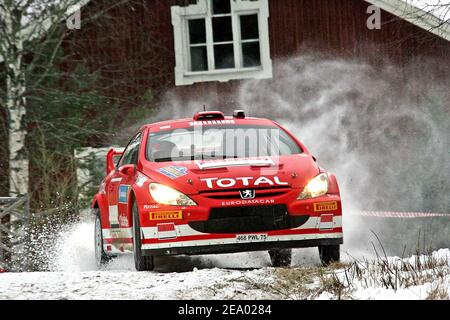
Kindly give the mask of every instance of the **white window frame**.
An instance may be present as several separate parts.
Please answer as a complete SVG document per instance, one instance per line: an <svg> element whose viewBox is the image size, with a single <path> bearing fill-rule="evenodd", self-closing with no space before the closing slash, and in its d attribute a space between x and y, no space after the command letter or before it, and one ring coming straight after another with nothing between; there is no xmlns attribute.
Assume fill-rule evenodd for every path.
<svg viewBox="0 0 450 320"><path fill-rule="evenodd" d="M189 37L188 20L193 19L204 18L209 19L212 11L210 0L197 0L197 4L182 7L178 6L171 6L172 23L174 32L174 42L176 66L175 67L175 83L177 86L184 85L190 85L198 82L215 81L225 82L230 80L245 79L267 79L272 78L272 61L270 57L270 49L268 25L269 11L268 0L231 0L231 7L235 64L235 68L229 69L213 69L214 64L213 41L211 24L206 22L206 30L208 65L208 71L190 71L190 60ZM242 67L241 39L239 19L240 15L250 15L252 14L258 14L258 21L261 65L257 67Z"/></svg>

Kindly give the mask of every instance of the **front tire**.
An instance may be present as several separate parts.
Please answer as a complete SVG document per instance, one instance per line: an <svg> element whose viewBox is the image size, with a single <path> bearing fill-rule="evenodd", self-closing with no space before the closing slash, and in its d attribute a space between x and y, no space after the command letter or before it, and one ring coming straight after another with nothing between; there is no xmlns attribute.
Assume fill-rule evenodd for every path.
<svg viewBox="0 0 450 320"><path fill-rule="evenodd" d="M93 213L95 216L95 229L94 233L95 247L95 257L97 268L100 268L108 263L111 258L111 257L106 254L103 247L103 238L101 224L101 219L100 212L99 208L93 208Z"/></svg>
<svg viewBox="0 0 450 320"><path fill-rule="evenodd" d="M154 265L153 256L143 256L141 246L142 245L141 238L141 232L139 214L136 202L134 202L133 207L133 241L134 255L135 267L137 271L150 271L154 269Z"/></svg>
<svg viewBox="0 0 450 320"><path fill-rule="evenodd" d="M292 249L278 249L276 250L268 250L269 254L272 264L273 267L288 267L291 265L292 255Z"/></svg>
<svg viewBox="0 0 450 320"><path fill-rule="evenodd" d="M339 262L340 260L340 246L338 245L324 245L318 247L319 251L320 260L321 260L323 266L327 266L334 262Z"/></svg>

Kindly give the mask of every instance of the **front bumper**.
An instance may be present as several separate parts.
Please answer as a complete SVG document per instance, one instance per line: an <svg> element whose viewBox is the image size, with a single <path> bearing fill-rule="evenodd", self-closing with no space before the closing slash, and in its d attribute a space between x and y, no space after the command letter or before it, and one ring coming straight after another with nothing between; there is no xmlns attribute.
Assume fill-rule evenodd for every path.
<svg viewBox="0 0 450 320"><path fill-rule="evenodd" d="M292 191L285 195L263 199L266 203L254 205L250 211L251 217L269 207L282 207L286 209L286 215L280 220L279 210L274 211L274 224L270 225L270 216L273 212L265 212L260 221L253 221L247 216L241 217L249 211L238 213L237 221L235 211L241 211L243 203L229 204L222 205L222 200L204 199L195 199L199 206L191 207L172 207L140 203L138 206L141 220L142 250L145 255L207 254L216 253L226 253L291 248L312 247L321 245L338 244L343 244L342 213L340 197L336 195L328 195L313 199L303 200L296 200L297 191ZM105 248L108 252L117 248L121 251L132 250L132 231L131 227L118 229L119 234L114 234L115 229L104 229ZM249 240L242 240L242 235L248 236ZM230 212L234 219L229 219ZM252 237L263 237L256 240ZM215 210L216 215L211 214ZM204 203L209 205L199 205Z"/></svg>
<svg viewBox="0 0 450 320"><path fill-rule="evenodd" d="M233 253L255 251L262 251L278 249L295 248L316 247L322 245L338 245L343 244L343 237L338 238L326 238L320 239L298 240L276 241L245 243L232 243L217 245L188 246L156 249L143 249L143 255L161 256L166 255L178 255L182 254L189 255L214 254Z"/></svg>
<svg viewBox="0 0 450 320"><path fill-rule="evenodd" d="M321 245L338 244L343 244L342 216L332 216L332 221L323 222L322 216L310 216L305 223L298 227L287 229L246 233L204 233L193 229L187 224L181 224L177 225L168 223L162 225L169 226L173 229L167 232L167 228L159 229L159 227L142 227L142 233L143 237L142 242L142 249L144 254L151 255L201 254L214 253L223 253L290 248L312 247ZM331 216L330 214L324 214L327 218Z"/></svg>

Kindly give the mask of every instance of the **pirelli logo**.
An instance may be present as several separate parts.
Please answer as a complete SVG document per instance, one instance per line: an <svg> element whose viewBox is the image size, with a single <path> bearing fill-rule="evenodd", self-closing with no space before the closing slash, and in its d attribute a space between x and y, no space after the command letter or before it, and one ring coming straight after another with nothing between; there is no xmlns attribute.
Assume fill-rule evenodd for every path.
<svg viewBox="0 0 450 320"><path fill-rule="evenodd" d="M150 212L150 220L155 220L159 221L160 220L181 220L182 218L182 211L161 211L159 212Z"/></svg>
<svg viewBox="0 0 450 320"><path fill-rule="evenodd" d="M337 209L338 207L337 202L335 201L331 202L326 202L318 203L314 203L314 210L315 212L332 211Z"/></svg>

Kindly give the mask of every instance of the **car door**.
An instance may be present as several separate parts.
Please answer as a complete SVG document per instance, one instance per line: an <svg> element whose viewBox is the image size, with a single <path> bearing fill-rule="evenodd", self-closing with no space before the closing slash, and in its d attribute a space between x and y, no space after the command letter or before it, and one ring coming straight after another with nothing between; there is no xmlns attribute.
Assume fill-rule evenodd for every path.
<svg viewBox="0 0 450 320"><path fill-rule="evenodd" d="M123 212L123 202L128 199L128 192L124 194L124 192L129 184L128 178L130 178L119 171L121 167L132 162L132 160L137 145L138 148L142 134L139 133L133 137L125 149L123 154L118 163L111 177L107 186L108 198L109 220L111 228L119 228L126 223L120 219L120 212Z"/></svg>
<svg viewBox="0 0 450 320"><path fill-rule="evenodd" d="M136 169L138 161L139 151L140 146L142 138L142 134L140 131L131 141L124 155L119 164L118 174L121 180L117 187L118 219L120 228L131 228L131 224L132 222L129 213L131 212L131 208L129 206L129 199L131 187L134 183L135 178L137 173ZM121 168L127 165L134 165L134 173L130 175L128 174L122 173Z"/></svg>
<svg viewBox="0 0 450 320"><path fill-rule="evenodd" d="M106 182L106 188L108 203L108 221L111 229L119 228L118 212L118 208L117 206L118 202L117 191L119 185L122 179L119 174L116 166L116 168L109 177Z"/></svg>

